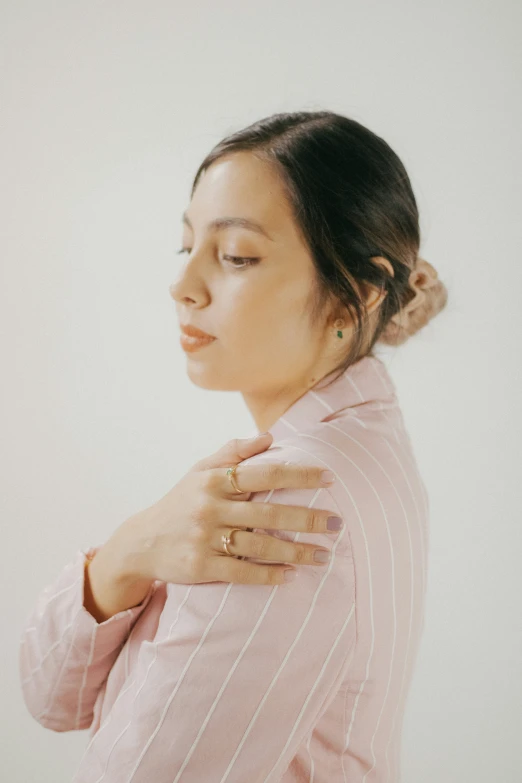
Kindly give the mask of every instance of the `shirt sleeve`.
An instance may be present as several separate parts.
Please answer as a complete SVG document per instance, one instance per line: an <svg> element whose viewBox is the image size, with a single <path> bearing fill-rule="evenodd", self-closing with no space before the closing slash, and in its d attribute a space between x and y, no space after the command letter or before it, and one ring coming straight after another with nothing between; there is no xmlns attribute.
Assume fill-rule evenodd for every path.
<svg viewBox="0 0 522 783"><path fill-rule="evenodd" d="M122 646L136 621L151 599L153 584L141 604L118 613L100 623L84 608L84 570L87 559L100 549L101 545L84 551L79 550L71 562L64 567L53 583L43 589L26 621L20 638L19 657L19 671L23 697L30 714L43 726L58 732L87 728L91 725L96 698Z"/></svg>
<svg viewBox="0 0 522 783"><path fill-rule="evenodd" d="M178 783L257 783L278 781L336 694L350 664L355 645L355 586L353 562L346 528L336 536L325 534L253 529L257 532L318 545L331 550L330 564L297 566L297 580L277 586L214 582L191 585L167 585L167 597L154 640L141 642L131 683L124 687L85 752L72 783ZM326 489L280 490L252 493L250 501L320 508L341 515L332 495ZM265 455L256 455L247 462L267 462ZM285 451L279 450L275 461L285 461Z"/></svg>

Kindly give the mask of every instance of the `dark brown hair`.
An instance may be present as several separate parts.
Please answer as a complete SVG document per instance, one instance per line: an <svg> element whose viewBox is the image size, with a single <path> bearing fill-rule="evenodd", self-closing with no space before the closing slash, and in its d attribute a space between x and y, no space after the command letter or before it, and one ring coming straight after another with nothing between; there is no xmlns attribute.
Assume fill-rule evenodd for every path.
<svg viewBox="0 0 522 783"><path fill-rule="evenodd" d="M337 304L340 316L344 307L349 312L355 326L349 352L335 370L339 370L338 377L352 364L366 354L373 355L372 349L377 340L398 346L446 305L447 291L441 280L426 292L425 306L414 311L414 318L405 321L405 326L398 327L390 319L414 297L415 291L410 287L409 276L417 261L420 243L419 215L410 180L400 159L384 140L353 119L328 111L277 113L256 122L224 138L207 155L196 172L192 187L193 194L200 177L213 162L234 152L248 151L275 168L279 175L304 242L309 247L316 270L316 284L310 292L309 311L312 324L321 317L327 304ZM376 328L370 333L365 305L358 287L362 284L370 284L388 292L378 307ZM394 271L393 278L383 266L369 260L374 256L382 256L390 262Z"/></svg>

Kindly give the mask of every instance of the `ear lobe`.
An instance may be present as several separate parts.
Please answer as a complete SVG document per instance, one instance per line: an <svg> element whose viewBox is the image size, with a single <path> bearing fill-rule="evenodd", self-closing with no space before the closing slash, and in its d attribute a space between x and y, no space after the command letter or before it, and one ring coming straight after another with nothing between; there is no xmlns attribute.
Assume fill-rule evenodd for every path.
<svg viewBox="0 0 522 783"><path fill-rule="evenodd" d="M369 313L373 311L382 301L388 293L384 289L374 285L366 283L361 283L361 294L366 304L366 308ZM372 263L379 265L385 268L390 276L394 278L394 270L389 260L381 256L375 256L370 259Z"/></svg>
<svg viewBox="0 0 522 783"><path fill-rule="evenodd" d="M359 283L359 293L365 305L366 310L369 314L376 309L388 293L383 288L367 283Z"/></svg>

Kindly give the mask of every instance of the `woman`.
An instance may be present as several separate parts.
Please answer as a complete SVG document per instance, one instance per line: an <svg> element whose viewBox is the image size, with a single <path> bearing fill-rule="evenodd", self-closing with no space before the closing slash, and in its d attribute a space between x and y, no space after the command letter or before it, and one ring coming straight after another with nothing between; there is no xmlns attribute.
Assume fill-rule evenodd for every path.
<svg viewBox="0 0 522 783"><path fill-rule="evenodd" d="M230 136L213 148L196 173L189 206L183 218L185 265L170 290L182 329L203 330L210 338L183 341L190 379L200 387L241 392L258 428L270 434L247 448L236 443L197 465L159 502L122 525L104 546L80 552L40 597L22 636L20 664L25 701L37 721L55 731L90 728L90 740L73 783L234 783L399 781L402 718L422 630L428 547L428 501L390 375L372 350L377 340L398 346L446 305L447 291L433 267L418 257L420 238L417 206L406 170L386 142L357 122L328 111L272 115ZM297 580L284 585L282 564L296 564ZM327 518L335 514L345 523L337 534L328 533ZM318 547L330 555L327 563L313 563ZM322 469L334 472L334 483L320 483Z"/></svg>

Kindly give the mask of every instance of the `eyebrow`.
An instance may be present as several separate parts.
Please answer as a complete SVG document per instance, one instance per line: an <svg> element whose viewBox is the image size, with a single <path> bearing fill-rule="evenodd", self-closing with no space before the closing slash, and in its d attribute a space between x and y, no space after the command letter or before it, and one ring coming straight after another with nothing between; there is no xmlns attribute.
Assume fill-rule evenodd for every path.
<svg viewBox="0 0 522 783"><path fill-rule="evenodd" d="M229 227L238 227L247 229L260 234L272 241L274 241L263 226L255 221L247 218L237 217L222 217L211 221L207 226L208 230L217 231L225 229ZM192 230L192 225L185 211L182 215L182 222L189 226Z"/></svg>

